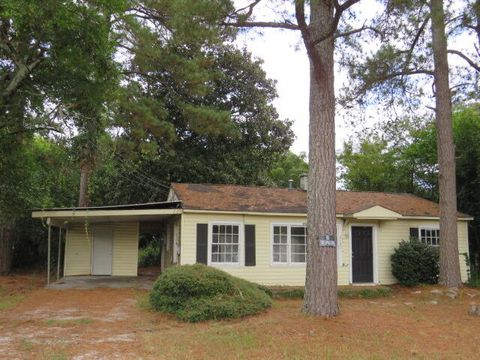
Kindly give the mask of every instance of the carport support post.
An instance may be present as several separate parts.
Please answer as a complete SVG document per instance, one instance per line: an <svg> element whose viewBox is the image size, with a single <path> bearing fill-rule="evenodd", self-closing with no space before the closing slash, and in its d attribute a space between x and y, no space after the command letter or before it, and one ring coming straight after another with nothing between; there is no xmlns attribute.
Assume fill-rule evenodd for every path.
<svg viewBox="0 0 480 360"><path fill-rule="evenodd" d="M51 222L49 217L47 221L48 225L48 237L47 256L47 285L51 284L50 283L50 275L51 249Z"/></svg>
<svg viewBox="0 0 480 360"><path fill-rule="evenodd" d="M61 251L62 235L62 229L63 228L59 227L59 232L58 245L57 262L57 281L59 280L60 270Z"/></svg>

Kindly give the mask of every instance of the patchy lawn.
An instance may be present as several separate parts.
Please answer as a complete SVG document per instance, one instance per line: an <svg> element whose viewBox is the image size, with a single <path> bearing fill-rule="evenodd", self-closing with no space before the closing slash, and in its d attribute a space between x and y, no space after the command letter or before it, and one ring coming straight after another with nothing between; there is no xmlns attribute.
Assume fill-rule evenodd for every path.
<svg viewBox="0 0 480 360"><path fill-rule="evenodd" d="M389 297L374 299L344 299L340 301L341 315L334 319L324 320L300 314L301 300L275 300L273 308L262 315L241 320L190 324L178 322L169 316L149 311L146 291L127 289L65 290L59 291L40 289L41 281L27 277L0 277L0 305L9 298L7 307L0 308L0 358L79 359L138 359L248 359L252 358L279 359L395 359L412 358L425 359L478 358L480 351L480 318L468 315L470 302L480 303L480 290L461 289L458 299L451 299L444 294L432 294L433 287L410 289L395 288Z"/></svg>

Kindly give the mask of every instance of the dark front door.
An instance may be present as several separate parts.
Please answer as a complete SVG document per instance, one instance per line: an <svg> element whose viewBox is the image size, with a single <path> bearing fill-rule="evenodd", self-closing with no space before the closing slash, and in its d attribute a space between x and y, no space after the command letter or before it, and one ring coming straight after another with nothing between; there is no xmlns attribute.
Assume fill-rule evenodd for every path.
<svg viewBox="0 0 480 360"><path fill-rule="evenodd" d="M373 283L373 228L370 226L352 226L352 283Z"/></svg>

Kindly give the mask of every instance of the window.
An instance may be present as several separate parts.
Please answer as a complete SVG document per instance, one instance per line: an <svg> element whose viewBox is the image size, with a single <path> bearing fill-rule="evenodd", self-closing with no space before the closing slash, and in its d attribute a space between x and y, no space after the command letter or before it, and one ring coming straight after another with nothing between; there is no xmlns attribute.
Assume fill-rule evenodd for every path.
<svg viewBox="0 0 480 360"><path fill-rule="evenodd" d="M420 241L428 245L437 246L439 245L440 236L439 229L437 228L421 228L420 231Z"/></svg>
<svg viewBox="0 0 480 360"><path fill-rule="evenodd" d="M273 225L272 257L273 263L281 264L298 263L305 263L306 259L306 240L307 236L306 227L301 225Z"/></svg>
<svg viewBox="0 0 480 360"><path fill-rule="evenodd" d="M239 225L227 224L223 225L215 224L212 227L211 256L211 263L226 263L239 264Z"/></svg>

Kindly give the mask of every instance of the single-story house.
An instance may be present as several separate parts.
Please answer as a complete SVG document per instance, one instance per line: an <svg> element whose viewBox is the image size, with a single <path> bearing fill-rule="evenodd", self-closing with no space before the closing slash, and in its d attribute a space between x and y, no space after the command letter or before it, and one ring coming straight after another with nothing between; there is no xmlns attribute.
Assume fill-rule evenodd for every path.
<svg viewBox="0 0 480 360"><path fill-rule="evenodd" d="M33 212L33 217L46 219L49 224L66 230L63 276L84 275L108 275L137 276L139 233L160 227L164 229L164 239L162 251L162 268L178 264L203 263L220 268L236 276L267 285L305 285L306 222L306 191L301 189L278 188L250 186L172 183L168 198L165 202L102 207L44 209ZM400 241L415 237L432 246L439 246L439 207L436 203L408 194L369 192L336 191L338 285L359 284L392 284L397 281L392 275L390 257ZM467 280L467 270L463 253L468 253L468 223L470 216L458 213L458 239L462 279Z"/></svg>

